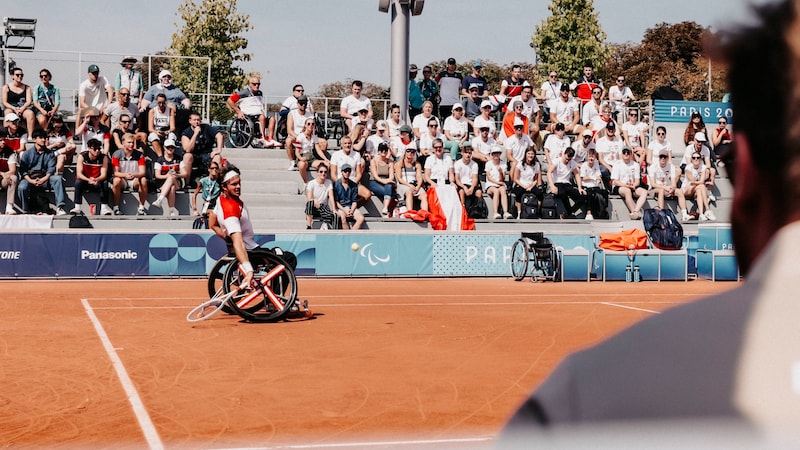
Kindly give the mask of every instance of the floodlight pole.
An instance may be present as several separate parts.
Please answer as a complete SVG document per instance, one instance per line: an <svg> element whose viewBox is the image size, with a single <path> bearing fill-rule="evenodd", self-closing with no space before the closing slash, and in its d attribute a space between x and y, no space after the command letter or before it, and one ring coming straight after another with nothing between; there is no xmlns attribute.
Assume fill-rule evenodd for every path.
<svg viewBox="0 0 800 450"><path fill-rule="evenodd" d="M379 0L379 11L391 13L391 62L390 99L392 103L400 106L401 116L408 121L408 90L409 45L410 15L420 15L424 4L424 0Z"/></svg>

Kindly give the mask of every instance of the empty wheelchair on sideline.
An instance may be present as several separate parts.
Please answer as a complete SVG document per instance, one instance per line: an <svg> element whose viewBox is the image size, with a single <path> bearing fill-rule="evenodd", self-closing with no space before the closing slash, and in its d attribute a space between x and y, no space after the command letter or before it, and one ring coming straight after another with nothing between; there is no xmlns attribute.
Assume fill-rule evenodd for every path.
<svg viewBox="0 0 800 450"><path fill-rule="evenodd" d="M511 251L511 270L513 278L518 282L530 274L532 281L548 280L555 281L559 280L560 272L560 265L558 252L552 242L540 232L527 233L523 232L518 240L514 242Z"/></svg>

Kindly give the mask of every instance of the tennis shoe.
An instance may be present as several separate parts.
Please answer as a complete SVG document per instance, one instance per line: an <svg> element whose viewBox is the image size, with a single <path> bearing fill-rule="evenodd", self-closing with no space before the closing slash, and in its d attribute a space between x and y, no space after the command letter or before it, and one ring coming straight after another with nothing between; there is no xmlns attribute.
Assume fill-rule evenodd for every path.
<svg viewBox="0 0 800 450"><path fill-rule="evenodd" d="M704 214L700 214L698 218L699 218L700 221L708 221L709 219L705 212Z"/></svg>
<svg viewBox="0 0 800 450"><path fill-rule="evenodd" d="M69 211L71 215L72 214L81 214L81 209L79 205L77 205Z"/></svg>
<svg viewBox="0 0 800 450"><path fill-rule="evenodd" d="M705 214L706 218L710 221L715 221L716 219L716 218L712 210L708 210Z"/></svg>
<svg viewBox="0 0 800 450"><path fill-rule="evenodd" d="M717 201L716 196L712 193L709 192L708 197L709 201L711 202L715 202Z"/></svg>
<svg viewBox="0 0 800 450"><path fill-rule="evenodd" d="M147 215L147 213L143 205L140 205L137 209L137 215L142 216Z"/></svg>
<svg viewBox="0 0 800 450"><path fill-rule="evenodd" d="M101 210L101 215L112 215L113 213L112 209L107 205L106 204L102 204L101 207L100 212Z"/></svg>
<svg viewBox="0 0 800 450"><path fill-rule="evenodd" d="M7 204L5 212L6 215L16 215L17 213L13 206L11 204Z"/></svg>
<svg viewBox="0 0 800 450"><path fill-rule="evenodd" d="M56 211L55 215L58 216L63 216L67 214L67 212L62 208L64 207L59 206Z"/></svg>
<svg viewBox="0 0 800 450"><path fill-rule="evenodd" d="M118 206L114 206L113 209L113 214L118 216L121 215L122 215L122 213Z"/></svg>
<svg viewBox="0 0 800 450"><path fill-rule="evenodd" d="M591 213L587 213L585 217L585 220L590 221L594 220L594 218L592 214Z"/></svg>
<svg viewBox="0 0 800 450"><path fill-rule="evenodd" d="M494 219L501 219L501 217L502 217L500 213L496 213L494 216Z"/></svg>

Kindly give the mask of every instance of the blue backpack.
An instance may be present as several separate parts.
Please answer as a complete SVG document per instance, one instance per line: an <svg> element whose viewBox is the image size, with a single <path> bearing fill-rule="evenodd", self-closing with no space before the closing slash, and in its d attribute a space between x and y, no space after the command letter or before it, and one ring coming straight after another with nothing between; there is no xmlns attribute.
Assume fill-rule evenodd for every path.
<svg viewBox="0 0 800 450"><path fill-rule="evenodd" d="M668 209L645 209L643 217L643 222L645 231L655 247L664 250L677 250L682 248L684 235L682 226L672 211Z"/></svg>

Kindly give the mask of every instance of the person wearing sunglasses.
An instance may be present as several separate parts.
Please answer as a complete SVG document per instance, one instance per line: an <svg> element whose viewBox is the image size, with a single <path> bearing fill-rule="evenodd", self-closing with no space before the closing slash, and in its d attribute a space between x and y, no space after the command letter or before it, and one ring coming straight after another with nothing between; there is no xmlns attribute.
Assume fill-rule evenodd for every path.
<svg viewBox="0 0 800 450"><path fill-rule="evenodd" d="M248 82L246 86L230 95L226 101L227 106L232 110L238 119L243 120L247 117L253 117L260 125L260 131L261 135L258 141L262 147L269 147L273 146L268 138L267 121L265 113L265 101L261 89L261 78L258 74L252 73L248 77Z"/></svg>
<svg viewBox="0 0 800 450"><path fill-rule="evenodd" d="M114 84L114 90L118 92L123 88L126 88L130 94L130 103L134 105L138 105L144 97L144 84L141 71L136 69L135 64L139 61L134 56L125 56L120 63L122 69L117 73Z"/></svg>
<svg viewBox="0 0 800 450"><path fill-rule="evenodd" d="M626 84L626 80L624 76L621 75L616 77L616 81L608 90L608 99L612 104L614 109L613 113L615 117L620 114L625 114L625 112L632 101L636 101L636 97L631 90Z"/></svg>
<svg viewBox="0 0 800 450"><path fill-rule="evenodd" d="M653 155L658 155L663 151L667 151L669 156L669 160L672 161L672 150L671 143L667 140L666 135L666 128L663 126L658 126L656 129L656 139L650 140L647 150L648 158L651 159Z"/></svg>
<svg viewBox="0 0 800 450"><path fill-rule="evenodd" d="M48 69L44 68L39 71L40 82L33 90L33 105L39 126L43 129L47 129L53 116L58 113L61 101L60 88L52 84L52 74Z"/></svg>
<svg viewBox="0 0 800 450"><path fill-rule="evenodd" d="M53 153L56 157L56 173L61 174L66 163L67 159L71 160L76 151L76 147L73 137L73 133L65 123L61 114L55 114L50 121L47 131L47 146Z"/></svg>
<svg viewBox="0 0 800 450"><path fill-rule="evenodd" d="M23 83L24 73L21 68L17 67L12 70L11 81L2 87L2 102L4 110L4 116L15 115L22 119L26 122L26 131L29 137L34 129L35 119L35 115L32 109L33 97L31 88L27 84Z"/></svg>
<svg viewBox="0 0 800 450"><path fill-rule="evenodd" d="M711 141L714 148L714 152L718 157L726 153L730 148L734 140L733 131L728 129L728 119L725 117L721 117L718 121L718 127L712 130L712 139Z"/></svg>
<svg viewBox="0 0 800 450"><path fill-rule="evenodd" d="M694 199L697 206L697 210L699 214L698 219L702 221L716 220L714 213L710 210L708 191L706 187L706 181L710 174L708 168L704 162L704 158L699 151L695 151L689 154L689 162L684 170L684 180L682 185L685 197Z"/></svg>
<svg viewBox="0 0 800 450"><path fill-rule="evenodd" d="M640 185L641 173L641 166L633 160L632 151L629 147L623 147L621 153L621 159L615 162L612 167L611 176L612 193L617 194L622 197L629 211L629 216L631 220L638 220L642 218L642 210L647 199L648 191Z"/></svg>
<svg viewBox="0 0 800 450"><path fill-rule="evenodd" d="M716 198L712 192L714 185L716 174L716 168L715 159L712 152L707 144L707 135L701 131L695 134L693 141L686 147L684 154L684 158L681 165L681 171L684 172L686 167L691 164L691 157L695 152L700 153L704 164L709 172L705 182L708 194L709 201L716 202Z"/></svg>
<svg viewBox="0 0 800 450"><path fill-rule="evenodd" d="M671 162L671 153L667 150L662 150L656 154L657 162L655 162L648 167L648 179L649 185L654 194L659 209L665 209L665 198L676 198L680 212L681 219L684 223L692 219L688 213L683 190L677 187L677 184L680 179L677 169Z"/></svg>
<svg viewBox="0 0 800 450"><path fill-rule="evenodd" d="M118 123L123 113L129 116L130 121L126 124L125 131L131 132L135 132L135 128L139 112L138 106L132 103L130 91L127 87L122 87L116 94L116 101L110 104L102 111L101 122L112 130L118 128ZM146 136L143 132L141 136L137 136L137 140L145 142Z"/></svg>
<svg viewBox="0 0 800 450"><path fill-rule="evenodd" d="M148 108L152 108L152 104L157 101L158 94L163 94L166 98L167 103L177 109L190 110L192 105L191 101L179 87L173 83L173 76L171 72L165 69L160 72L158 77L159 83L152 85L150 89L145 93L142 101L139 105L140 112L147 110Z"/></svg>
<svg viewBox="0 0 800 450"><path fill-rule="evenodd" d="M327 164L320 164L317 168L316 177L308 182L305 189L307 202L305 207L306 221L306 229L311 230L314 217L320 217L322 223L319 230L335 229L335 219L336 215L333 211L335 203L333 187L333 183L327 176L329 169Z"/></svg>

